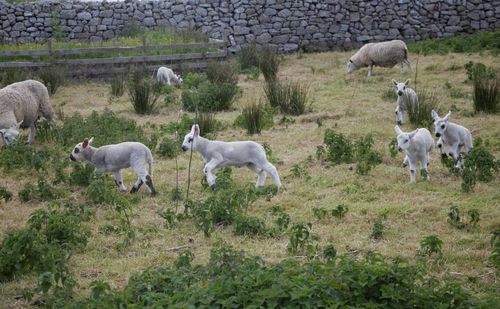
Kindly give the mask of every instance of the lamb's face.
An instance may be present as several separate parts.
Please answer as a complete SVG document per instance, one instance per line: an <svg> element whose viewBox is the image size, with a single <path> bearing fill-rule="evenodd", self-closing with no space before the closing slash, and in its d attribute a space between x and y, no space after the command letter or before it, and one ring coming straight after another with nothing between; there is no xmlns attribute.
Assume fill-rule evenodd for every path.
<svg viewBox="0 0 500 309"><path fill-rule="evenodd" d="M83 155L82 155L84 150L83 143L78 143L73 149L70 155L70 159L73 161L79 161L83 160Z"/></svg>
<svg viewBox="0 0 500 309"><path fill-rule="evenodd" d="M408 149L411 143L411 140L409 134L403 132L402 134L397 135L398 150L401 151Z"/></svg>
<svg viewBox="0 0 500 309"><path fill-rule="evenodd" d="M445 116L446 117L440 118L437 113L433 110L432 112L432 116L434 120L435 132L435 136L437 137L441 137L447 129L448 125L449 118L451 114L451 112L447 112L449 113Z"/></svg>
<svg viewBox="0 0 500 309"><path fill-rule="evenodd" d="M409 82L408 80L404 83L400 83L394 80L392 80L393 84L395 88L395 90L398 96L400 97L405 93L406 89L407 86Z"/></svg>
<svg viewBox="0 0 500 309"><path fill-rule="evenodd" d="M356 67L352 61L353 60L349 60L347 63L347 73L351 73L356 70Z"/></svg>
<svg viewBox="0 0 500 309"><path fill-rule="evenodd" d="M0 130L0 134L2 138L5 145L9 145L16 141L17 140L19 136L19 133L18 128L17 130L15 126L12 127L7 129L4 129Z"/></svg>
<svg viewBox="0 0 500 309"><path fill-rule="evenodd" d="M187 150L192 148L196 142L196 140L199 135L199 128L197 124L195 124L194 126L193 124L191 131L187 134L185 136L183 143L181 147L183 151L187 151Z"/></svg>

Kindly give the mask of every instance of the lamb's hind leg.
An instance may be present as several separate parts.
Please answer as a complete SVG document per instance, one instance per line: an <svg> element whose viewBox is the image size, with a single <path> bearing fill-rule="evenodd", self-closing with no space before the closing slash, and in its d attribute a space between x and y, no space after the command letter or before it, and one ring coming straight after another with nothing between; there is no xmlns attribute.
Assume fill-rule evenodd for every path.
<svg viewBox="0 0 500 309"><path fill-rule="evenodd" d="M143 164L139 164L136 166L132 166L132 167L138 176L138 178L131 190L131 194L137 192L143 183L145 183L148 190L151 195L155 195L156 191L153 185L152 179L151 177L145 169Z"/></svg>
<svg viewBox="0 0 500 309"><path fill-rule="evenodd" d="M223 160L216 159L212 159L205 165L204 170L208 184L212 189L214 188L216 180L216 176L214 174L213 176L212 170L216 168L222 161Z"/></svg>
<svg viewBox="0 0 500 309"><path fill-rule="evenodd" d="M275 167L275 166L268 162L266 162L262 167L263 170L271 175L274 185L275 184L279 189L282 185L277 170Z"/></svg>
<svg viewBox="0 0 500 309"><path fill-rule="evenodd" d="M254 164L248 164L247 167L253 171L257 174L258 174L258 178L256 183L256 187L259 187L264 185L267 174L266 173L264 170L258 167Z"/></svg>

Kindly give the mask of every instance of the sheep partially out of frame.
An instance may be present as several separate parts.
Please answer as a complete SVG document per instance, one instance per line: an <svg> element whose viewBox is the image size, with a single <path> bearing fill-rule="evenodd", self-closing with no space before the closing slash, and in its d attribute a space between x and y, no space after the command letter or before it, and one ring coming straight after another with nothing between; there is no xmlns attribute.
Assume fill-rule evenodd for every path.
<svg viewBox="0 0 500 309"><path fill-rule="evenodd" d="M264 148L258 143L251 141L239 141L233 142L211 141L200 136L200 131L199 127L196 123L185 137L182 146L183 151L190 149L197 151L202 155L205 163L204 172L210 187L214 187L216 178L212 173L212 169L230 166L240 167L244 166L257 173L258 177L255 187L263 186L266 178L266 173L270 174L275 185L280 189L281 183L276 167L267 160Z"/></svg>
<svg viewBox="0 0 500 309"><path fill-rule="evenodd" d="M172 69L165 67L159 67L157 71L156 76L157 80L164 83L169 86L171 86L173 82L176 85L181 85L182 83L182 78L178 75L175 74Z"/></svg>
<svg viewBox="0 0 500 309"><path fill-rule="evenodd" d="M434 120L435 134L438 139L437 145L440 151L442 157L446 157L445 145L449 145L449 155L456 161L456 168L461 168L462 160L460 153L460 149L463 147L464 152L467 153L472 149L473 145L472 135L468 129L460 125L450 122L449 119L451 115L451 111L443 118L439 117L436 111L432 110L431 115Z"/></svg>
<svg viewBox="0 0 500 309"><path fill-rule="evenodd" d="M408 87L410 80L406 80L404 83L400 83L393 79L392 82L395 88L397 95L397 105L395 111L397 124L400 125L404 123L404 112L408 111L411 106L418 104L418 98L416 92L412 89Z"/></svg>
<svg viewBox="0 0 500 309"><path fill-rule="evenodd" d="M392 41L373 43L368 43L361 47L349 60L347 64L347 72L350 73L363 67L368 67L368 77L371 76L373 66L388 67L392 67L399 63L401 73L403 70L403 64L407 65L411 72L412 68L411 63L408 58L408 50L405 43L400 40L392 40Z"/></svg>
<svg viewBox="0 0 500 309"><path fill-rule="evenodd" d="M416 166L419 162L421 170L425 171L426 178L429 179L428 170L428 166L430 162L430 153L434 147L434 141L429 131L424 128L420 128L408 133L401 130L399 126L395 126L395 131L397 136L398 150L406 153L403 163L403 168L409 164L410 170L410 182L416 182Z"/></svg>
<svg viewBox="0 0 500 309"><path fill-rule="evenodd" d="M0 89L0 134L3 140L4 144L9 145L18 139L20 127L31 129L28 139L28 143L32 143L34 139L36 131L36 122L41 116L54 123L54 112L50 103L48 91L44 84L34 80L27 80L20 82L14 83Z"/></svg>
<svg viewBox="0 0 500 309"><path fill-rule="evenodd" d="M85 160L90 161L98 172L113 172L115 181L121 192L125 192L127 189L123 183L122 178L121 170L125 168L132 167L138 177L130 192L136 193L144 182L148 190L152 195L156 194L151 178L153 158L150 149L143 144L138 142L125 142L117 144L106 145L98 148L92 147L93 138L89 139L86 138L83 142L76 145L69 156L72 161L78 161ZM149 168L147 172L145 166L147 162Z"/></svg>

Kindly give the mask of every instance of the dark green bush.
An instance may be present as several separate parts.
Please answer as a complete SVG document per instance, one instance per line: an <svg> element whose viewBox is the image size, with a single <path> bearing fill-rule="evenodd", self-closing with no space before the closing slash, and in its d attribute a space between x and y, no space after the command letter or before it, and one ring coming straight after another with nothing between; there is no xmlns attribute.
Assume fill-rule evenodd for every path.
<svg viewBox="0 0 500 309"><path fill-rule="evenodd" d="M372 149L374 142L372 136L369 134L364 137L354 144L354 156L357 163L356 168L356 172L361 175L366 175L374 167L382 162L382 155L376 151Z"/></svg>
<svg viewBox="0 0 500 309"><path fill-rule="evenodd" d="M490 243L493 248L493 249L492 253L489 258L493 263L494 266L498 269L500 269L500 228L496 228L491 234L492 234Z"/></svg>
<svg viewBox="0 0 500 309"><path fill-rule="evenodd" d="M67 70L64 66L58 65L50 65L43 68L39 70L37 74L39 78L46 87L51 95L55 94L58 88L63 85L66 80L66 76Z"/></svg>
<svg viewBox="0 0 500 309"><path fill-rule="evenodd" d="M238 61L240 66L240 70L242 71L246 71L251 69L255 67L259 68L259 49L255 43L251 43L242 47L238 53Z"/></svg>
<svg viewBox="0 0 500 309"><path fill-rule="evenodd" d="M95 168L92 164L88 163L74 162L71 164L72 170L69 177L69 183L72 185L76 185L86 187L90 184L94 176L94 172Z"/></svg>
<svg viewBox="0 0 500 309"><path fill-rule="evenodd" d="M498 55L500 48L498 44L500 40L500 31L496 31L488 32L487 31L481 32L477 32L473 34L465 34L449 37L437 39L431 39L415 42L409 42L407 43L410 53L421 53L425 55L436 54L447 54L451 52L458 53L477 53L483 51L490 51L494 55Z"/></svg>
<svg viewBox="0 0 500 309"><path fill-rule="evenodd" d="M277 76L279 69L280 60L278 55L272 47L268 46L261 47L259 54L259 70L263 73L266 83L272 83L277 80Z"/></svg>
<svg viewBox="0 0 500 309"><path fill-rule="evenodd" d="M263 129L272 127L273 123L274 111L272 108L261 102L257 103L254 102L244 107L242 113L235 119L235 124L247 130L247 134L260 134Z"/></svg>
<svg viewBox="0 0 500 309"><path fill-rule="evenodd" d="M475 144L472 150L464 156L464 166L462 172L461 170L462 182L461 187L463 192L472 192L477 181L485 182L489 182L493 180L497 171L500 169L500 163L486 147L481 139L477 138L474 143Z"/></svg>
<svg viewBox="0 0 500 309"><path fill-rule="evenodd" d="M7 202L11 200L13 195L12 192L11 192L4 187L2 186L0 186L0 198L3 198L5 202Z"/></svg>
<svg viewBox="0 0 500 309"><path fill-rule="evenodd" d="M333 217L335 217L339 219L342 219L345 215L348 212L349 208L347 205L341 204L339 205L337 205L334 209L333 208L331 213Z"/></svg>
<svg viewBox="0 0 500 309"><path fill-rule="evenodd" d="M236 85L238 81L238 68L233 62L229 61L220 61L218 62L213 62L208 65L206 74L209 81L215 85L223 85L225 84Z"/></svg>
<svg viewBox="0 0 500 309"><path fill-rule="evenodd" d="M157 153L161 156L167 158L171 159L176 157L179 151L180 147L181 146L180 141L175 141L171 138L170 138L165 137L161 142L158 147Z"/></svg>
<svg viewBox="0 0 500 309"><path fill-rule="evenodd" d="M435 93L428 91L424 89L417 90L418 102L411 102L406 108L409 122L416 128L423 127L427 128L431 128L433 121L431 114L432 109L437 111L438 99Z"/></svg>
<svg viewBox="0 0 500 309"><path fill-rule="evenodd" d="M111 94L116 97L120 97L124 94L125 90L125 76L122 74L118 74L114 75L111 81Z"/></svg>
<svg viewBox="0 0 500 309"><path fill-rule="evenodd" d="M234 229L233 233L238 236L251 236L249 237L258 236L264 236L269 235L265 224L263 220L257 217L247 216L237 216L234 222Z"/></svg>
<svg viewBox="0 0 500 309"><path fill-rule="evenodd" d="M285 83L278 80L273 80L270 82L266 82L264 88L267 100L272 107L279 108L281 113L291 115L300 115L304 113L307 106L307 97L308 89L298 82L294 83Z"/></svg>
<svg viewBox="0 0 500 309"><path fill-rule="evenodd" d="M328 211L326 208L322 207L314 207L313 209L312 207L313 213L313 215L319 220L326 219L328 215Z"/></svg>
<svg viewBox="0 0 500 309"><path fill-rule="evenodd" d="M327 148L325 151L327 160L333 162L334 164L347 163L351 163L353 159L354 147L350 140L346 136L341 133L337 133L331 129L326 129L324 137L324 144L326 144Z"/></svg>
<svg viewBox="0 0 500 309"><path fill-rule="evenodd" d="M33 185L29 182L25 184L25 185L18 193L19 196L22 202L26 202L34 200L37 201L48 201L60 198L66 195L66 192L63 190L55 188L51 186L47 183L45 178L39 177L37 185Z"/></svg>
<svg viewBox="0 0 500 309"><path fill-rule="evenodd" d="M430 235L425 238L421 241L420 246L419 255L426 256L431 256L435 253L437 257L442 257L442 249L443 241L439 239L436 235Z"/></svg>
<svg viewBox="0 0 500 309"><path fill-rule="evenodd" d="M282 208L278 206L274 206L271 211L273 216L276 217L275 222L279 231L283 231L287 230L289 225L291 221L290 215L287 214Z"/></svg>
<svg viewBox="0 0 500 309"><path fill-rule="evenodd" d="M374 223L370 237L377 240L381 239L383 236L384 231L384 227L382 217L379 217Z"/></svg>
<svg viewBox="0 0 500 309"><path fill-rule="evenodd" d="M316 248L312 243L318 239L318 237L312 234L311 230L312 228L312 224L303 222L301 223L297 223L292 226L289 231L289 242L287 246L287 250L290 254L295 255L299 253L308 255L313 254Z"/></svg>
<svg viewBox="0 0 500 309"><path fill-rule="evenodd" d="M30 78L27 72L18 68L4 68L0 74L0 84L2 88L16 82L18 82L26 80Z"/></svg>
<svg viewBox="0 0 500 309"><path fill-rule="evenodd" d="M3 147L0 151L0 166L4 171L9 172L23 169L31 172L36 171L46 171L50 162L55 159L59 160L57 149L44 145L41 149L36 149L29 145L20 142L9 145L9 147Z"/></svg>
<svg viewBox="0 0 500 309"><path fill-rule="evenodd" d="M182 88L184 89L188 89L199 88L201 84L208 81L206 74L192 73L188 73L183 79Z"/></svg>
<svg viewBox="0 0 500 309"><path fill-rule="evenodd" d="M131 100L132 105L134 109L137 114L150 114L155 113L157 109L156 105L160 95L161 91L161 84L155 80L144 76L142 71L136 69L129 80L128 85L129 96Z"/></svg>
<svg viewBox="0 0 500 309"><path fill-rule="evenodd" d="M482 77L478 75L474 75L473 80L473 104L475 113L479 112L494 113L498 112L499 108L498 104L500 100L500 79L496 78L492 79Z"/></svg>
<svg viewBox="0 0 500 309"><path fill-rule="evenodd" d="M470 61L464 65L465 70L466 68L467 80L469 81L473 81L476 79L496 79L498 73L498 69L495 69L491 67L488 67L482 63L475 63L471 61Z"/></svg>

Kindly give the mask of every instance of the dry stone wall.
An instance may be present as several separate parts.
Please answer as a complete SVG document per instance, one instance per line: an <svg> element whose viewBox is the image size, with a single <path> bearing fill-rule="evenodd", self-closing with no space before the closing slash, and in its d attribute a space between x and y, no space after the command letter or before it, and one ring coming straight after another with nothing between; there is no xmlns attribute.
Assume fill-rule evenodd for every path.
<svg viewBox="0 0 500 309"><path fill-rule="evenodd" d="M46 40L53 36L94 41L111 39L126 30L130 25L137 24L150 28L166 26L170 27L196 29L208 34L211 38L220 39L227 34L233 51L250 42L276 45L280 51L290 52L303 48L348 48L368 42L400 38L408 40L419 40L500 28L500 0L487 1L477 0L424 0L420 1L398 0L347 1L343 0L207 0L121 1L111 2L101 1L87 2L44 0L32 3L12 4L0 0L0 41L21 43Z"/></svg>

